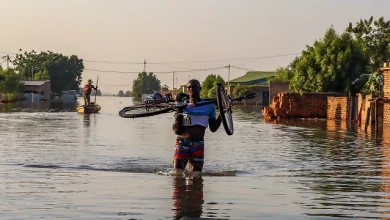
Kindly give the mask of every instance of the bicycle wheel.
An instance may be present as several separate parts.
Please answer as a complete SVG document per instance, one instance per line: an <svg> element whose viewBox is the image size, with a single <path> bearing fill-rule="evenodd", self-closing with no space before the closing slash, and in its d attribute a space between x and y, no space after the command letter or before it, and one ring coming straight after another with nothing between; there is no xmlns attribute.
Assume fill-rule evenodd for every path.
<svg viewBox="0 0 390 220"><path fill-rule="evenodd" d="M217 103L220 113L222 121L225 131L228 135L233 135L234 131L234 130L231 105L231 99L229 95L228 97L224 88L223 84L219 83L217 83Z"/></svg>
<svg viewBox="0 0 390 220"><path fill-rule="evenodd" d="M124 118L134 118L147 117L165 113L167 113L173 110L170 106L166 105L147 106L143 105L135 105L137 106L132 106L123 108L120 112L119 110L119 115Z"/></svg>

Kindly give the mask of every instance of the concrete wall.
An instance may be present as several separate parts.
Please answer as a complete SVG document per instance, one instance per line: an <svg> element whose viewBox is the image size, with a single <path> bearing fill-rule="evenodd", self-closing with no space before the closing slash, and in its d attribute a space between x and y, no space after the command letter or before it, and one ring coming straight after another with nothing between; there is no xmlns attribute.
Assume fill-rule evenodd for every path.
<svg viewBox="0 0 390 220"><path fill-rule="evenodd" d="M43 84L44 85L36 86L35 85L33 86L25 85L24 87L24 91L26 91L35 92L40 94L40 99L43 100L50 100L51 89L51 85L50 81L48 81Z"/></svg>
<svg viewBox="0 0 390 220"><path fill-rule="evenodd" d="M288 93L290 92L289 87L289 82L287 81L270 81L269 86L269 103L271 103L273 98L279 93Z"/></svg>

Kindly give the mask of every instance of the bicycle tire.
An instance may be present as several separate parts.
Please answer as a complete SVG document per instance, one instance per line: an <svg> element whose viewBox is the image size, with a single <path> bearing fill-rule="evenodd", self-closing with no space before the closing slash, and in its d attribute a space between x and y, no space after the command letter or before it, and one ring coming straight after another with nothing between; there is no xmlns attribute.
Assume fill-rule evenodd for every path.
<svg viewBox="0 0 390 220"><path fill-rule="evenodd" d="M119 110L119 116L125 118L136 118L147 117L165 113L167 113L173 110L171 107L167 107L167 106L164 107L154 106L155 108L153 109L144 107L146 106L144 105L141 105L137 106L132 106L123 108L120 112ZM133 111L135 113L130 113ZM143 112L138 112L140 111L145 111Z"/></svg>
<svg viewBox="0 0 390 220"><path fill-rule="evenodd" d="M233 135L234 131L233 118L232 116L231 101L227 95L225 90L223 84L219 83L217 83L217 104L220 112L222 123L224 127L225 131L228 135Z"/></svg>

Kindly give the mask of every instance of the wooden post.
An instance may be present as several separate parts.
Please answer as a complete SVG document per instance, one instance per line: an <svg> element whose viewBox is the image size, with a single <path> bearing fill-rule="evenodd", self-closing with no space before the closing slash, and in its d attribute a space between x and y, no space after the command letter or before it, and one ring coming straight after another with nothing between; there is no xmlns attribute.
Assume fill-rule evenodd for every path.
<svg viewBox="0 0 390 220"><path fill-rule="evenodd" d="M370 118L371 105L370 105L367 110L366 115L366 116L365 130L367 130L368 124L369 126Z"/></svg>

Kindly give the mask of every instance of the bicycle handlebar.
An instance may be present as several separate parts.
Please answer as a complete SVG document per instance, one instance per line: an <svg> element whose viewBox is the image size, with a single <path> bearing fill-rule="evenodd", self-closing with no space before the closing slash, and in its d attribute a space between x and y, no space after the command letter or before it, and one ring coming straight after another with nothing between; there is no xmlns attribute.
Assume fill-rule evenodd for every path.
<svg viewBox="0 0 390 220"><path fill-rule="evenodd" d="M239 101L249 99L255 98L256 93L254 92L247 95L242 95L234 99L231 99L229 95L228 97L232 100L230 101ZM203 103L195 104L195 106L199 106L211 104L216 104L217 100L218 99L209 99ZM189 104L180 104L182 105L177 105L173 107L179 109L181 108L184 108Z"/></svg>

